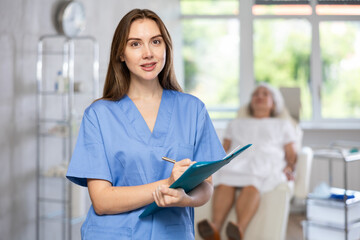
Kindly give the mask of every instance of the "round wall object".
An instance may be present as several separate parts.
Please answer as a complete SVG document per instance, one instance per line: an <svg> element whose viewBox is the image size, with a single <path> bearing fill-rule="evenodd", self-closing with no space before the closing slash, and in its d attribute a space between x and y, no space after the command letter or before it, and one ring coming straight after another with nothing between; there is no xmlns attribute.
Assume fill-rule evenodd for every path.
<svg viewBox="0 0 360 240"><path fill-rule="evenodd" d="M65 1L59 4L58 9L56 16L56 21L57 29L60 34L63 34L68 37L75 37L79 35L85 28L86 24L86 20L85 9L82 3L75 1Z"/></svg>

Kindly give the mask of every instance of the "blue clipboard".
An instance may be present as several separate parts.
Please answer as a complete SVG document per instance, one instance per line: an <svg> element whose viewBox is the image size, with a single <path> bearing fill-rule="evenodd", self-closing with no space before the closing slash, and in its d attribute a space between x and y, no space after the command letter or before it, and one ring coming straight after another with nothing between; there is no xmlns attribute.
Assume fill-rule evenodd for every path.
<svg viewBox="0 0 360 240"><path fill-rule="evenodd" d="M190 192L193 189L214 173L222 167L227 164L233 159L252 145L253 144L249 144L237 150L237 148L232 152L222 159L215 161L210 161L198 162L192 165L169 187L171 188L183 188L186 193ZM158 207L155 202L154 202L149 205L139 217L139 218L143 218L150 215L155 213L160 210L165 209L162 207Z"/></svg>

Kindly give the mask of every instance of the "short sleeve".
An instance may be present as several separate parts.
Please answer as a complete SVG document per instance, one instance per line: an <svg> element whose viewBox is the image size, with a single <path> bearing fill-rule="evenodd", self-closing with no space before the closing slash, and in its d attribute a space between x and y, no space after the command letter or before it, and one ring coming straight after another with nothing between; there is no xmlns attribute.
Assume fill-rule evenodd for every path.
<svg viewBox="0 0 360 240"><path fill-rule="evenodd" d="M77 141L67 172L67 178L71 181L82 186L87 186L87 179L89 178L106 180L112 183L112 179L110 170L106 155L105 148L98 119L95 111L89 107L85 112L81 124Z"/></svg>
<svg viewBox="0 0 360 240"><path fill-rule="evenodd" d="M199 115L196 128L196 133L194 153L194 161L200 162L201 161L213 161L222 159L225 155L225 152L215 130L211 120L205 107L205 105L200 112Z"/></svg>
<svg viewBox="0 0 360 240"><path fill-rule="evenodd" d="M283 137L284 145L285 145L289 143L294 142L294 144L297 140L297 138L294 126L289 122L291 121L284 121L283 127L285 128L283 129L284 135L284 139Z"/></svg>

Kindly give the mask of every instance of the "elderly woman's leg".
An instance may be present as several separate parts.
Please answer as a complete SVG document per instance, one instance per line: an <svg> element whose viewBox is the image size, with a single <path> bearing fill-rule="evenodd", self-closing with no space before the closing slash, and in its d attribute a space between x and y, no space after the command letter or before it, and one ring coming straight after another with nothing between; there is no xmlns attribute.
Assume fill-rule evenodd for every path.
<svg viewBox="0 0 360 240"><path fill-rule="evenodd" d="M220 185L215 188L212 201L212 217L211 221L207 220L208 219L203 220L198 223L198 230L202 238L206 240L220 240L220 231L223 224L234 202L235 193L235 189L236 188L224 185Z"/></svg>
<svg viewBox="0 0 360 240"><path fill-rule="evenodd" d="M230 223L227 227L227 233L230 239L242 239L249 223L252 218L255 214L258 208L260 201L260 193L256 187L252 186L247 186L242 189L236 201L236 205L237 223L236 225ZM238 229L233 228L237 226ZM239 232L235 231L238 230Z"/></svg>
<svg viewBox="0 0 360 240"><path fill-rule="evenodd" d="M235 192L236 188L231 186L223 185L219 185L215 188L214 192L212 206L212 221L217 229L220 231L228 214L234 203Z"/></svg>

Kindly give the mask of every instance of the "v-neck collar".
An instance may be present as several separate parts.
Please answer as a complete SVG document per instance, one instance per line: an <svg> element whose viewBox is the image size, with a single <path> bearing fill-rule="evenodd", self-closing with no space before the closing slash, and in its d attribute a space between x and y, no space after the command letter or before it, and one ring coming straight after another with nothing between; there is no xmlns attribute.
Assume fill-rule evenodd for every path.
<svg viewBox="0 0 360 240"><path fill-rule="evenodd" d="M162 146L166 136L170 122L173 109L173 105L174 97L170 96L172 95L171 91L163 89L161 100L155 124L152 133L150 130L143 117L138 109L132 100L126 95L119 102L122 109L124 113L132 127L134 131L138 136L145 144L149 144L155 146Z"/></svg>

